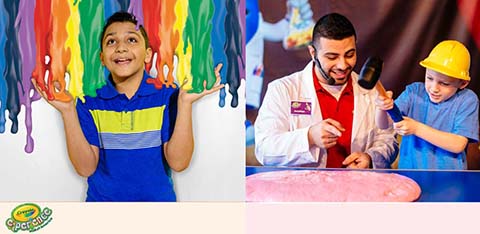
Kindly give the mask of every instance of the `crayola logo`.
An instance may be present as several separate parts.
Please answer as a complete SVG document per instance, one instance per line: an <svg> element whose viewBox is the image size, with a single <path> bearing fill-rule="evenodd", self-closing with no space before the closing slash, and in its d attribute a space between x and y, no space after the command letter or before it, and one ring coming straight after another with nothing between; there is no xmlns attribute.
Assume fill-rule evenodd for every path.
<svg viewBox="0 0 480 234"><path fill-rule="evenodd" d="M8 229L14 232L20 231L26 231L33 232L38 230L42 228L48 224L52 219L51 214L52 216L52 210L46 207L42 210L38 205L31 203L26 203L18 206L14 209L11 214L11 218L8 218L5 223Z"/></svg>
<svg viewBox="0 0 480 234"><path fill-rule="evenodd" d="M12 214L12 218L19 222L26 222L39 216L40 212L40 207L34 204L28 203L30 204L24 204L19 206L15 209L13 210Z"/></svg>

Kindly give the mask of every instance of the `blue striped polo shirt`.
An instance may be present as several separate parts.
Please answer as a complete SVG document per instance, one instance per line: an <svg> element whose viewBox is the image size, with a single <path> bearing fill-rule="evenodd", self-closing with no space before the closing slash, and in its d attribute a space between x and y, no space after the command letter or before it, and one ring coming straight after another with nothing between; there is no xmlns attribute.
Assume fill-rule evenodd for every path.
<svg viewBox="0 0 480 234"><path fill-rule="evenodd" d="M132 98L128 99L126 95L118 93L109 79L106 85L97 91L97 97L85 96L85 102L78 101L76 106L81 127L88 142L92 145L99 147L99 161L95 172L88 179L87 201L175 201L176 198L172 182L168 174L169 170L164 157L163 144L169 140L173 132L176 115L178 89L163 87L158 90L146 82L148 75L145 73L139 88Z"/></svg>

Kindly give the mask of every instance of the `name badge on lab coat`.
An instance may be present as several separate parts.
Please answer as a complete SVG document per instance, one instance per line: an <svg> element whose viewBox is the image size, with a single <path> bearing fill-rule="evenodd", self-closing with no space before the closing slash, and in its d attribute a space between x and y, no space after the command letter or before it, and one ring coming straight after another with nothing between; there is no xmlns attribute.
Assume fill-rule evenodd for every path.
<svg viewBox="0 0 480 234"><path fill-rule="evenodd" d="M310 115L311 113L311 102L297 101L291 101L291 114L294 115Z"/></svg>

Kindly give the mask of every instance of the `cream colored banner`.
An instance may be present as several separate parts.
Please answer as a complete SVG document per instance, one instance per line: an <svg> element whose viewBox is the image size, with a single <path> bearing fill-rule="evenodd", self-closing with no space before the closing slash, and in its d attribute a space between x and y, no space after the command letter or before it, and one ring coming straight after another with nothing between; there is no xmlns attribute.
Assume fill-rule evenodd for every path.
<svg viewBox="0 0 480 234"><path fill-rule="evenodd" d="M35 202L42 210L48 207L51 211L51 221L43 227L32 233L45 234L63 234L110 233L121 234L126 233L131 234L164 233L176 233L235 234L245 234L245 203L238 202L234 203L197 203L189 202L167 203L49 203ZM0 233L14 233L7 226L7 219L11 218L13 210L24 203L0 203ZM20 230L15 233L30 233Z"/></svg>

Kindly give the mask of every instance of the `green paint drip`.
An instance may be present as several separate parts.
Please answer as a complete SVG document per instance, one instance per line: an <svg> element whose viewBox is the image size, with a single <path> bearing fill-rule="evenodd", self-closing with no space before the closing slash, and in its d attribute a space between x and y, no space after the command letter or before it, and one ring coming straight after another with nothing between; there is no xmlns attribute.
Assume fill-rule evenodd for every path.
<svg viewBox="0 0 480 234"><path fill-rule="evenodd" d="M83 91L85 95L96 97L96 90L106 84L99 56L100 52L99 40L104 22L103 3L102 1L88 0L83 0L79 2L80 25L80 31L79 40L81 51L81 56L84 64L83 85Z"/></svg>
<svg viewBox="0 0 480 234"><path fill-rule="evenodd" d="M184 31L184 44L187 45L189 41L192 45L191 72L193 78L192 85L192 90L189 92L200 93L204 90L203 84L206 80L206 88L211 89L215 83L216 78L214 74L213 55L211 44L211 35L212 25L211 21L214 14L214 6L211 0L205 0L201 1L195 0L189 0L189 13Z"/></svg>

